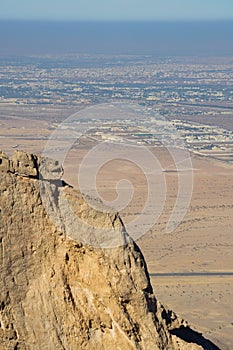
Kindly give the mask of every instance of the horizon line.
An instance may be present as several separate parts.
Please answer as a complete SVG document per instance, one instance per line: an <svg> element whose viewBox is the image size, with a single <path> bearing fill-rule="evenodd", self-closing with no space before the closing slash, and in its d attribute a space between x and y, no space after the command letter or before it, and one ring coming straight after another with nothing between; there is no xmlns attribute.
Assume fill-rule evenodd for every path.
<svg viewBox="0 0 233 350"><path fill-rule="evenodd" d="M34 19L24 18L0 18L0 22L47 22L78 23L168 23L166 22L173 23L189 23L212 22L233 22L233 17L231 18L215 18L217 19L211 18L206 18L197 19L199 18L190 19L186 19L182 18L178 19L51 19L53 18L49 19L38 18Z"/></svg>

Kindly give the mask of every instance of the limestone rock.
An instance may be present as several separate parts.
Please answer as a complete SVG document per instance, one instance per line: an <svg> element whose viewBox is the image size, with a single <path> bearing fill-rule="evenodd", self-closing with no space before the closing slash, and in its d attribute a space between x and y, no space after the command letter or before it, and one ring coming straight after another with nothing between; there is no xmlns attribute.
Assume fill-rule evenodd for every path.
<svg viewBox="0 0 233 350"><path fill-rule="evenodd" d="M16 150L12 157L12 163L13 171L23 176L34 177L38 177L37 157L31 154L22 151Z"/></svg>
<svg viewBox="0 0 233 350"><path fill-rule="evenodd" d="M20 150L16 150L13 155L11 161L5 153L0 152L0 171L7 172L11 172L21 176L29 177L34 178L39 178L47 180L60 180L63 174L63 169L59 162L52 159L47 158L28 153Z"/></svg>
<svg viewBox="0 0 233 350"><path fill-rule="evenodd" d="M60 180L63 174L63 169L59 162L52 159L47 158L43 158L39 157L38 160L38 164L40 175L41 175L43 179L52 180Z"/></svg>
<svg viewBox="0 0 233 350"><path fill-rule="evenodd" d="M153 293L144 259L138 247L127 234L118 215L97 212L87 207L81 195L70 187L38 178L38 166L41 157L18 152L11 161L1 152L0 173L0 261L1 267L0 290L0 350L7 350L65 350L106 350L134 350L168 350L205 349L200 345L204 338L197 334L198 344L186 342L182 334L188 331L192 332L185 322L159 304ZM70 204L74 215L92 227L107 228L109 232L123 238L121 245L105 249L101 247L102 241L94 240L94 244L85 244L85 226L80 226L74 221L70 228L73 232L67 234L62 211L59 207L63 202L65 197ZM51 205L51 213L45 208L43 190L50 190L47 200ZM218 349L208 342L209 349ZM41 187L41 183L47 183L48 187ZM96 234L93 229L88 234Z"/></svg>
<svg viewBox="0 0 233 350"><path fill-rule="evenodd" d="M6 154L2 152L0 152L0 171L2 172L6 172L6 173L12 170L12 166L11 162Z"/></svg>

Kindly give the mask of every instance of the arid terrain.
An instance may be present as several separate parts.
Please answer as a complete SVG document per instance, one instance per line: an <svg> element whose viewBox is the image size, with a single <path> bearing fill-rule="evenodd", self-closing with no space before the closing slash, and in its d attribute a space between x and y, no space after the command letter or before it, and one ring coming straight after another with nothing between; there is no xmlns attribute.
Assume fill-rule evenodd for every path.
<svg viewBox="0 0 233 350"><path fill-rule="evenodd" d="M166 226L176 199L177 191L177 172L166 172L166 181L167 185L166 202L161 216L152 229L137 242L142 250L147 262L152 278L153 288L159 300L173 308L183 317L191 322L192 326L199 329L222 349L228 350L232 349L233 313L232 303L233 297L233 239L232 235L233 229L233 167L229 164L192 154L194 183L191 203L184 218L176 230L168 235L165 231ZM116 160L109 163L101 169L97 182L100 193L104 199L112 200L116 197L115 186L117 181L124 178L132 181L135 191L135 196L127 209L122 212L123 221L128 222L141 213L147 194L147 186L145 178L137 168L128 162ZM77 165L80 155L86 151L81 149L70 160L70 164L77 164L71 167L67 163L67 180L75 185L77 181ZM154 152L163 165L174 167L168 154L162 149L156 148ZM203 272L203 276L172 276L173 273L184 273L186 272ZM156 273L167 273L171 276L156 276ZM207 275L216 271L219 275ZM220 275L227 272L232 275Z"/></svg>
<svg viewBox="0 0 233 350"><path fill-rule="evenodd" d="M161 302L169 306L181 316L189 321L192 327L199 330L223 350L232 350L233 342L232 334L233 330L233 257L232 253L233 245L233 165L226 162L216 161L209 158L191 154L194 175L192 199L190 205L184 218L175 231L169 234L165 233L165 228L175 202L177 194L177 181L179 174L175 171L170 171L165 173L167 187L165 204L162 214L152 229L137 242L142 250L148 265L155 294ZM109 163L102 167L97 178L97 189L104 199L113 199L116 195L115 188L116 182L123 178L127 179L132 182L135 190L133 200L121 214L125 223L129 222L140 213L144 205L147 193L147 184L144 176L138 168L125 161L117 160ZM10 154L17 148L36 153L41 153L51 132L51 125L46 121L24 119L9 116L0 118L1 130L0 149ZM86 153L94 145L92 141L84 139L66 156L64 179L75 187L78 187L77 180L78 166ZM165 169L174 170L174 165L168 153L163 148L154 148L153 151ZM183 273L186 272L202 272L207 274L202 276L193 275L183 276L172 276L172 273ZM156 273L167 273L171 276L156 276ZM219 275L207 275L212 272L218 272ZM232 272L232 275L220 275L227 272Z"/></svg>

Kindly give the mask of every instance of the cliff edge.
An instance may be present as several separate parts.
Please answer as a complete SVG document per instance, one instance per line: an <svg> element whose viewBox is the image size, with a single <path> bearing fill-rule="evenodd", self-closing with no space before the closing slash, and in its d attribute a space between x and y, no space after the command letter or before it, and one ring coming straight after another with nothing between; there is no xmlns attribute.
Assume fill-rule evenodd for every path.
<svg viewBox="0 0 233 350"><path fill-rule="evenodd" d="M54 177L46 176L46 171L40 173L40 166L44 160L38 156L17 151L10 160L4 153L0 153L0 263L1 268L0 291L0 350L24 350L28 349L69 350L83 349L108 350L112 349L175 350L218 349L215 345L190 329L188 325L171 311L165 309L156 299L153 293L144 259L138 247L127 234L119 216L115 214L99 213L87 206L80 193L61 181L57 181L62 170L58 163L51 160L45 160ZM124 243L107 248L103 247L102 238L93 245L85 242L85 234L90 238L94 231L85 232L85 225L77 227L74 221L65 222L59 207L65 197L70 204L74 215L86 222L91 227L104 228ZM51 208L56 217L57 222L53 219L46 206ZM57 208L51 201L51 197L56 198ZM43 199L43 189L47 191Z"/></svg>

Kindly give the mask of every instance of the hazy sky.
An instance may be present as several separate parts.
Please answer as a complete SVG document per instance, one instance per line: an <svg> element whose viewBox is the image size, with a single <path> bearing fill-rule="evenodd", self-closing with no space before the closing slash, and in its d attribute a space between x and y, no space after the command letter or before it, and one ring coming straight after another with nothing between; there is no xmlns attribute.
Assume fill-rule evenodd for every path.
<svg viewBox="0 0 233 350"><path fill-rule="evenodd" d="M188 20L197 19L233 19L233 0L0 0L0 19L36 19L69 20L160 20L173 20L184 19Z"/></svg>

